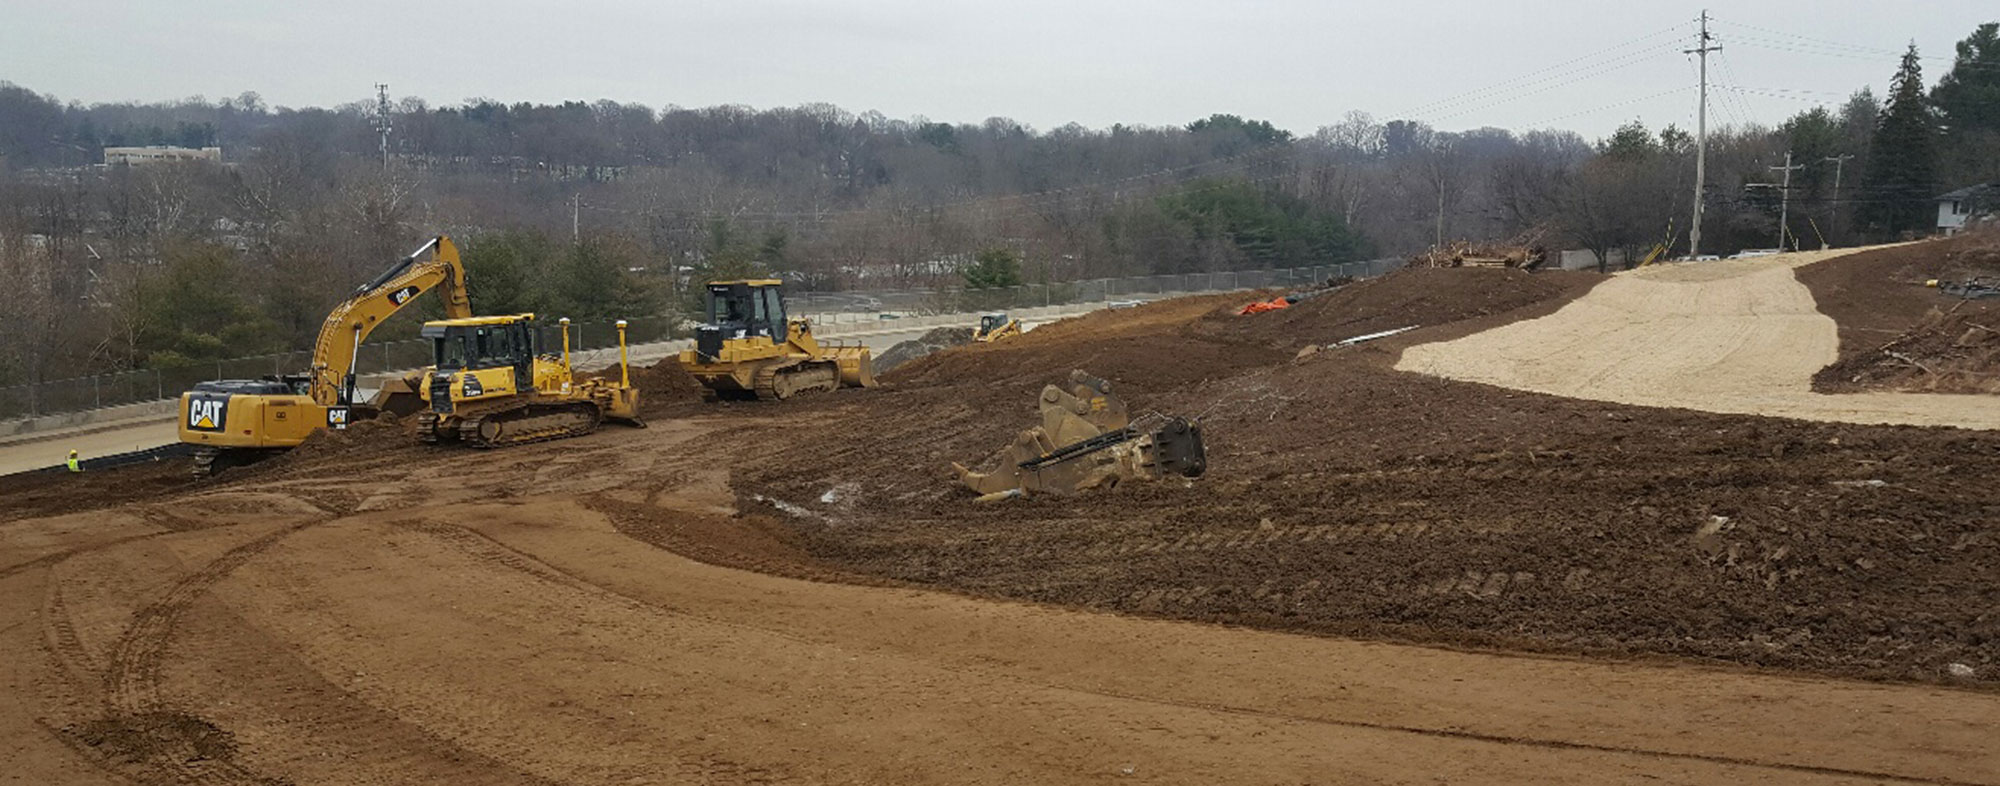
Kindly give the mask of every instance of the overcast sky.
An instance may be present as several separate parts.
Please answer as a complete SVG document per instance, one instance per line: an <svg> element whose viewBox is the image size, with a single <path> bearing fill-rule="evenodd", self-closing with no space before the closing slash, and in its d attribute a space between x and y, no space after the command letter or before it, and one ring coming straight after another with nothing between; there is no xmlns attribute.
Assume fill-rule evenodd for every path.
<svg viewBox="0 0 2000 786"><path fill-rule="evenodd" d="M1695 104L1692 41L1699 5L1573 0L1516 4L1475 0L1386 2L951 0L645 2L598 0L214 1L0 0L0 80L84 103L260 93L271 106L330 106L370 98L374 83L442 105L480 96L506 101L614 100L654 106L740 104L761 108L827 101L849 110L958 122L1005 116L1044 130L1062 125L1179 124L1217 112L1237 113L1306 134L1356 108L1386 119L1413 117L1446 129L1564 127L1595 137L1628 120L1692 126ZM1723 52L1712 61L1711 123L1774 122L1817 102L1835 103L1863 84L1882 94L1903 45L1915 40L1931 82L1949 66L1953 45L1981 22L2000 19L2000 2L1947 0L1919 3L1876 0L1738 1L1709 4Z"/></svg>

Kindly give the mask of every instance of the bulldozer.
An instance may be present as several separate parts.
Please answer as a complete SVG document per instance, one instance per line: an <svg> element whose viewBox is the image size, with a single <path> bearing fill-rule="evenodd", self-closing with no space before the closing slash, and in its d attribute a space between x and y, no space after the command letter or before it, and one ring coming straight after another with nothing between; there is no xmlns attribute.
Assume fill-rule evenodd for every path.
<svg viewBox="0 0 2000 786"><path fill-rule="evenodd" d="M1206 472L1206 457L1200 425L1185 418L1153 414L1134 420L1107 381L1075 369L1065 385L1047 385L1039 398L1040 425L1020 433L1003 451L997 469L978 473L959 463L951 465L957 478L984 502L1043 493L1061 494L1111 488L1127 480L1155 481L1175 476L1194 478Z"/></svg>
<svg viewBox="0 0 2000 786"><path fill-rule="evenodd" d="M433 321L423 324L422 335L433 342L434 367L424 374L419 391L427 407L418 417L417 438L424 443L457 442L482 449L566 438L592 433L606 418L642 428L646 426L639 415L639 391L631 384L625 320L618 320L620 377L578 379L570 360L569 319L560 319L561 354L539 352L541 340L534 313Z"/></svg>
<svg viewBox="0 0 2000 786"><path fill-rule="evenodd" d="M1011 318L1005 313L993 313L982 315L979 325L975 328L973 338L977 343L989 343L1021 335L1024 330L1019 320Z"/></svg>
<svg viewBox="0 0 2000 786"><path fill-rule="evenodd" d="M821 342L814 337L808 320L787 318L780 279L756 279L709 282L705 296L706 321L697 327L694 347L680 352L677 363L703 385L702 397L709 402L724 398L767 400L783 400L802 393L834 390L841 387L875 387L872 354L868 347Z"/></svg>
<svg viewBox="0 0 2000 786"><path fill-rule="evenodd" d="M462 318L472 316L464 271L454 242L440 235L353 292L330 312L318 335L310 368L302 373L243 380L221 380L199 383L179 398L178 440L193 447L195 475L207 476L228 466L250 463L299 445L310 433L321 428L344 429L348 423L386 411L405 416L420 406L412 376L388 381L371 401L358 401L355 370L361 344L377 326L431 289L439 290L447 316Z"/></svg>

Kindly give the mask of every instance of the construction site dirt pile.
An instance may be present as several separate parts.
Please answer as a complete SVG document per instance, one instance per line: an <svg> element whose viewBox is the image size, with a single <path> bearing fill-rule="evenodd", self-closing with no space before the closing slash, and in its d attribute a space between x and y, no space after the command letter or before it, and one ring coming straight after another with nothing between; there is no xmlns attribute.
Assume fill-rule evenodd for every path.
<svg viewBox="0 0 2000 786"><path fill-rule="evenodd" d="M1228 309L1209 313L1191 327L1195 334L1227 340L1251 342L1293 351L1307 344L1325 344L1372 333L1412 326L1439 326L1549 303L1558 304L1604 280L1600 275L1566 271L1531 272L1506 268L1482 269L1409 268L1376 278L1357 281L1302 301L1286 309L1244 316Z"/></svg>
<svg viewBox="0 0 2000 786"><path fill-rule="evenodd" d="M940 327L928 332L916 339L900 342L874 358L876 374L884 374L906 363L951 347L962 346L972 342L973 329L960 327Z"/></svg>
<svg viewBox="0 0 2000 786"><path fill-rule="evenodd" d="M684 370L675 359L670 357L657 362L652 366L633 369L632 382L640 392L640 416L649 420L691 414L701 406L701 384Z"/></svg>
<svg viewBox="0 0 2000 786"><path fill-rule="evenodd" d="M1875 678L1940 680L1951 663L1969 664L1989 682L2000 672L2000 619L1991 613L1991 576L2000 569L2000 490L1980 480L2000 471L2000 435L1942 429L1845 425L1625 406L1444 381L1390 370L1402 347L1555 309L1588 286L1509 271L1453 269L1403 275L1340 294L1351 310L1378 307L1386 320L1408 303L1469 319L1299 359L1270 346L1304 327L1280 324L1264 335L1216 330L1227 317L1187 304L1105 313L1009 345L956 349L919 361L899 389L842 401L837 415L785 430L789 450L736 472L741 503L790 523L810 555L845 570L1002 597L1267 628L1536 650L1679 656ZM1073 366L1110 378L1137 411L1200 414L1209 445L1210 473L1198 481L1122 487L1106 494L974 506L946 477L947 462L979 460L1031 421L1031 392ZM1493 313L1495 281L1543 290L1513 312ZM1380 327L1358 322L1322 336Z"/></svg>
<svg viewBox="0 0 2000 786"><path fill-rule="evenodd" d="M1925 285L1926 281L1956 282L1978 277L2000 277L2000 231L1988 231L1944 240L1879 249L1800 268L1798 278L1812 293L1821 312L1834 319L1839 329L1839 358L1814 376L1814 390L1828 393L1888 391L1987 394L2000 393L2000 298L1965 299Z"/></svg>

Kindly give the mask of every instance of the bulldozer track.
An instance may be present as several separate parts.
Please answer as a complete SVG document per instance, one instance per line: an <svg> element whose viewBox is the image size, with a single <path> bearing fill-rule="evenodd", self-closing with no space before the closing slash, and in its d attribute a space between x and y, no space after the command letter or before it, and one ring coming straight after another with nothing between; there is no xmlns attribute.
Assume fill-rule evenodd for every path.
<svg viewBox="0 0 2000 786"><path fill-rule="evenodd" d="M483 449L529 444L586 435L596 430L602 419L602 412L595 404L582 402L554 405L531 405L522 408L465 419L459 425L460 440L471 446ZM498 438L488 438L485 427L490 424L498 429Z"/></svg>
<svg viewBox="0 0 2000 786"><path fill-rule="evenodd" d="M837 365L832 361L806 361L788 365L769 365L759 370L755 376L754 387L757 397L763 400L783 400L802 393L834 391L839 386L839 374Z"/></svg>

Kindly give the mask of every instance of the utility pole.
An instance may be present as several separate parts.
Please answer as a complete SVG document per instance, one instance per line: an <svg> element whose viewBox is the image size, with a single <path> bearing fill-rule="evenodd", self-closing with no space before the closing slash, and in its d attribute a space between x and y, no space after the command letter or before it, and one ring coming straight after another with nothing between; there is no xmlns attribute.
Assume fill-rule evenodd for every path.
<svg viewBox="0 0 2000 786"><path fill-rule="evenodd" d="M1684 50L1684 54L1697 54L1700 60L1699 93L1697 123L1697 152L1692 214L1689 236L1689 258L1698 257L1704 207L1703 203L1705 188L1705 130L1707 89L1706 72L1706 60L1708 53L1721 50L1719 45L1711 46L1712 37L1708 30L1708 14L1704 8L1700 18L1700 30L1696 49Z"/></svg>
<svg viewBox="0 0 2000 786"><path fill-rule="evenodd" d="M580 192L573 195L572 206L572 226L573 244L580 243Z"/></svg>
<svg viewBox="0 0 2000 786"><path fill-rule="evenodd" d="M380 149L384 170L389 167L389 138L392 128L392 123L386 83L379 83L375 85L378 92L378 101L374 123L380 138Z"/></svg>
<svg viewBox="0 0 2000 786"><path fill-rule="evenodd" d="M1786 154L1785 165L1781 167L1777 166L1767 167L1773 171L1780 171L1784 172L1781 188L1781 212L1778 247L1780 251L1785 250L1785 241L1788 231L1789 182L1793 171L1805 168L1804 164L1792 165L1792 152L1788 150Z"/></svg>
<svg viewBox="0 0 2000 786"><path fill-rule="evenodd" d="M1838 236L1840 208L1841 204L1841 178L1844 162L1856 156L1844 153L1839 155L1825 157L1823 161L1830 161L1836 163L1836 176L1833 191L1833 202L1831 214L1830 227L1835 230Z"/></svg>

